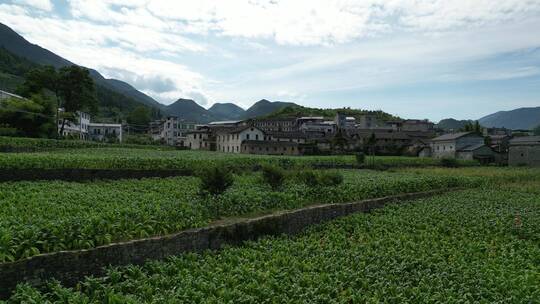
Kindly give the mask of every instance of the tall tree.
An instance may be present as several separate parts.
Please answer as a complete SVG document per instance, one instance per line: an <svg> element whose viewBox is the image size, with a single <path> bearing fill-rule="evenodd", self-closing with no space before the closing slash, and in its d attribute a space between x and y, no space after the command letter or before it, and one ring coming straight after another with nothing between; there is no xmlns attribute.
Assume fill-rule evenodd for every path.
<svg viewBox="0 0 540 304"><path fill-rule="evenodd" d="M131 111L127 117L127 119L128 123L136 125L139 127L147 126L151 120L151 113L149 109L145 106L138 106L132 112Z"/></svg>
<svg viewBox="0 0 540 304"><path fill-rule="evenodd" d="M58 91L58 95L61 101L61 105L64 110L61 127L58 133L63 134L66 121L76 122L76 112L84 110L94 114L97 112L97 102L94 82L90 76L88 69L73 65L72 66L64 67L59 70L57 79Z"/></svg>
<svg viewBox="0 0 540 304"><path fill-rule="evenodd" d="M38 94L47 95L48 91L58 98L58 74L54 67L50 66L45 66L37 68L28 71L25 75L25 81L22 85L17 88L16 92L20 95L29 98L33 95Z"/></svg>

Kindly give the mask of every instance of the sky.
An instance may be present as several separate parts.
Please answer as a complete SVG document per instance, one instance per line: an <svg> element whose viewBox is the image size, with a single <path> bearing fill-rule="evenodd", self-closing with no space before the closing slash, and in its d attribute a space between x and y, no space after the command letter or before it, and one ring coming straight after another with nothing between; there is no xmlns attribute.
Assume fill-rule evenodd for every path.
<svg viewBox="0 0 540 304"><path fill-rule="evenodd" d="M162 103L169 104L180 98L190 98L207 108L216 102L232 102L244 108L261 99L287 101L310 107L329 108L347 107L372 110L381 110L406 118L427 118L436 122L442 118L475 119L494 112L522 107L540 106L540 0L214 0L0 0L0 22L9 26L27 39L77 64L96 69L106 77L123 80Z"/></svg>

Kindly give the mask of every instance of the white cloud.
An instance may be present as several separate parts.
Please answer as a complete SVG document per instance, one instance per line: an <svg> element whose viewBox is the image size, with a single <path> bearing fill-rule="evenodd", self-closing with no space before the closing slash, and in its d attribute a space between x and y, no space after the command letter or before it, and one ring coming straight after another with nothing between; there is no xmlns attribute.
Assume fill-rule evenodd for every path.
<svg viewBox="0 0 540 304"><path fill-rule="evenodd" d="M20 4L28 6L39 9L40 10L46 11L50 11L53 9L53 5L50 0L17 0L13 2L16 4Z"/></svg>
<svg viewBox="0 0 540 304"><path fill-rule="evenodd" d="M203 90L204 77L200 74L191 70L186 66L181 64L154 58L143 54L159 54L166 51L175 54L183 52L187 47L191 51L202 50L197 44L186 43L183 38L165 33L157 33L150 30L129 25L118 27L88 23L75 20L64 20L52 18L33 18L28 11L16 6L0 5L0 21L15 29L31 42L40 45L65 58L80 65L95 69L101 72L107 77L123 80L139 88L158 100L165 103L169 103L185 95ZM168 90L155 89L156 79L163 79L168 82ZM144 84L145 79L148 83Z"/></svg>
<svg viewBox="0 0 540 304"><path fill-rule="evenodd" d="M492 80L524 77L539 74L533 62L525 62L501 67L481 66L475 74L470 72L469 64L496 56L540 47L540 0L255 0L208 0L186 1L152 0L68 0L71 16L67 18L33 12L28 3L51 2L26 0L0 5L0 21L14 28L32 42L39 44L75 62L98 70L107 76L126 81L161 101L170 102L180 97L191 97L210 104L217 98L221 100L239 100L244 104L264 97L302 100L318 92L397 86L422 81Z"/></svg>

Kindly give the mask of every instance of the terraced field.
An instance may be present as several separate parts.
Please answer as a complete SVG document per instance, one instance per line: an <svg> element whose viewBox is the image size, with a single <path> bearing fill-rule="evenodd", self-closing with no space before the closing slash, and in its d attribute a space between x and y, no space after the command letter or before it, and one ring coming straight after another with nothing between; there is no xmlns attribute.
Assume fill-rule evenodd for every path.
<svg viewBox="0 0 540 304"><path fill-rule="evenodd" d="M252 242L243 247L229 248L222 251L180 255L163 262L152 262L145 265L109 269L107 277L86 279L74 288L66 288L54 282L41 291L22 284L7 303L177 303L382 303L435 303L440 302L463 303L537 303L540 298L540 189L539 181L529 181L518 186L507 184L496 188L470 189L415 201L411 203L386 207L369 214L357 214L310 229L298 237L275 237Z"/></svg>
<svg viewBox="0 0 540 304"><path fill-rule="evenodd" d="M351 155L335 156L307 156L297 157L256 155L225 153L204 151L188 151L151 149L121 148L111 148L63 149L43 152L5 153L0 153L0 169L62 169L66 168L99 169L113 169L168 170L174 169L195 171L209 166L220 165L239 170L257 168L264 164L274 164L285 168L323 166L347 166L356 165L355 157ZM397 168L402 167L416 167L439 166L441 162L436 159L411 157L388 157L380 156L375 158L376 166ZM460 161L460 166L476 166L477 162L467 161Z"/></svg>
<svg viewBox="0 0 540 304"><path fill-rule="evenodd" d="M340 170L344 177L343 184L336 186L311 187L293 178L287 180L284 187L274 190L262 181L259 173L237 175L233 186L220 196L198 196L200 179L195 177L157 178L137 180L101 181L81 183L54 181L2 183L0 189L0 263L12 261L42 253L70 249L84 249L119 241L173 233L187 228L204 226L213 220L229 217L269 212L275 210L293 209L315 203L340 203L397 194L455 187L470 187L482 185L483 180L476 177L442 176L432 176L409 173L350 170Z"/></svg>

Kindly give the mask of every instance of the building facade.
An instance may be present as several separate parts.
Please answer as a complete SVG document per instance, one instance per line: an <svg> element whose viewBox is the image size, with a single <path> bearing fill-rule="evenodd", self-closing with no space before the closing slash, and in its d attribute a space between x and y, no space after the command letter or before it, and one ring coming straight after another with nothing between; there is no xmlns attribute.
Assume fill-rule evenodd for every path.
<svg viewBox="0 0 540 304"><path fill-rule="evenodd" d="M195 130L195 123L186 121L175 116L169 116L163 121L162 125L159 129L161 133L160 136L160 140L166 144L172 146L187 146L187 133Z"/></svg>
<svg viewBox="0 0 540 304"><path fill-rule="evenodd" d="M123 142L123 129L121 124L96 123L89 123L88 128L88 133L91 140L101 141L116 142Z"/></svg>
<svg viewBox="0 0 540 304"><path fill-rule="evenodd" d="M431 149L432 157L439 158L458 158L459 156L458 151L471 147L480 145L484 145L484 138L481 136L473 132L461 132L459 133L452 133L443 135L435 138L431 140Z"/></svg>
<svg viewBox="0 0 540 304"><path fill-rule="evenodd" d="M301 149L299 144L294 142L278 141L262 141L244 140L241 145L241 153L248 154L253 154L276 155L301 155Z"/></svg>
<svg viewBox="0 0 540 304"><path fill-rule="evenodd" d="M89 130L89 126L91 117L88 113L77 111L75 115L77 120L78 121L74 122L67 120L64 123L62 119L58 119L58 132L64 137L74 137L83 140L88 139ZM63 110L59 108L59 112L63 112ZM62 130L62 124L64 125Z"/></svg>
<svg viewBox="0 0 540 304"><path fill-rule="evenodd" d="M293 132L298 130L297 119L295 118L285 118L281 119L257 119L252 121L251 124L255 127L266 132L266 131L273 132Z"/></svg>
<svg viewBox="0 0 540 304"><path fill-rule="evenodd" d="M209 127L203 126L196 130L186 133L186 141L185 146L193 150L199 150L216 151L216 139L214 134Z"/></svg>
<svg viewBox="0 0 540 304"><path fill-rule="evenodd" d="M523 166L540 167L540 136L526 136L522 137L517 137L511 140L510 141L509 147L508 164L512 166Z"/></svg>
<svg viewBox="0 0 540 304"><path fill-rule="evenodd" d="M256 127L252 126L242 126L244 127L231 128L216 130L216 147L217 151L222 152L237 153L241 153L241 146L243 141L264 141L265 137L265 133L260 129Z"/></svg>

